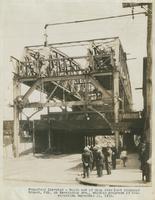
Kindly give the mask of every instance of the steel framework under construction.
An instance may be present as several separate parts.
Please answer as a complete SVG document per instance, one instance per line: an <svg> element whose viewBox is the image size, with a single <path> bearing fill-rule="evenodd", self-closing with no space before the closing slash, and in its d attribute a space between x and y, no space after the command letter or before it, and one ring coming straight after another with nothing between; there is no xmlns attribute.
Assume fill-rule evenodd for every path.
<svg viewBox="0 0 155 200"><path fill-rule="evenodd" d="M115 139L116 149L119 145L119 133L127 130L131 131L132 128L142 128L140 124L135 125L135 120L139 120L142 121L140 114L132 112L132 96L130 80L127 64L127 58L120 41L119 37L115 37L111 38L104 38L79 41L66 42L32 46L25 47L23 59L19 60L16 58L12 57L12 61L15 65L15 69L13 81L14 87L14 142L15 156L19 155L18 147L19 141L19 116L23 109L28 108L36 108L36 113L46 107L48 108L48 115L42 116L45 121L52 122L48 132L49 134L49 143L48 147L51 148L54 144L53 130L59 129L63 130L65 129L78 130L87 130L87 133L99 130L104 134L106 133L115 135ZM41 100L34 102L30 101L30 97L34 92L36 90L46 94L46 101L42 102ZM60 107L63 111L58 113L49 112L49 107ZM30 87L25 94L21 94L21 83ZM85 145L89 143L86 137Z"/></svg>

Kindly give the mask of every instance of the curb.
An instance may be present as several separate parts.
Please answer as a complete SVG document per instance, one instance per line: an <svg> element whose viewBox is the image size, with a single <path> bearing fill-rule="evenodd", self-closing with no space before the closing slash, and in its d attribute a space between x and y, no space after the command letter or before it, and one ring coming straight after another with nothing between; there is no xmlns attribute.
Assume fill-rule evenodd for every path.
<svg viewBox="0 0 155 200"><path fill-rule="evenodd" d="M124 182L120 183L114 183L110 182L98 183L90 181L84 180L77 178L76 177L76 181L80 184L91 186L97 186L102 187L100 186L109 187L151 187L151 183L142 183L138 184L137 182L137 184L131 183L122 183Z"/></svg>

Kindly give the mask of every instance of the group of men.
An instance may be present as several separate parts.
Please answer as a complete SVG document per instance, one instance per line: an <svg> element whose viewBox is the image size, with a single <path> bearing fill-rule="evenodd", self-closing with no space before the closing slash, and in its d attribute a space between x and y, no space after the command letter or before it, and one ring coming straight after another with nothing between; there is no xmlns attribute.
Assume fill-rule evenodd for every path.
<svg viewBox="0 0 155 200"><path fill-rule="evenodd" d="M103 169L105 168L107 172L108 175L112 174L111 173L111 168L115 169L116 167L116 156L117 158L116 152L116 148L114 147L112 148L108 146L104 148L97 145L93 147L87 146L84 148L84 152L82 154L83 172L83 176L84 178L89 177L92 170L96 167L97 175L98 177L102 177L103 175Z"/></svg>

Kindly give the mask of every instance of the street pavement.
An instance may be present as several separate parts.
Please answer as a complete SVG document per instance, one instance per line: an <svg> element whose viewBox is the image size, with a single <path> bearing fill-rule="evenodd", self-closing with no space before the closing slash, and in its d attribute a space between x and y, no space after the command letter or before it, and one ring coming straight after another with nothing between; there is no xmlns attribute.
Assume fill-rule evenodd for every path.
<svg viewBox="0 0 155 200"><path fill-rule="evenodd" d="M14 159L15 158L4 160L3 169L3 180L4 184L11 186L41 186L48 187L60 185L68 185L75 186L81 184L87 185L108 186L149 186L149 184L142 182L141 172L139 168L140 164L138 158L136 154L129 154L129 158L125 169L119 159L117 162L117 169L112 171L112 175L107 175L105 170L103 170L103 177L99 178L98 179L95 169L91 174L90 178L85 178L87 179L82 178L82 170L81 155L77 154L49 155L42 155L36 154L34 157L31 153L29 155Z"/></svg>
<svg viewBox="0 0 155 200"><path fill-rule="evenodd" d="M78 173L79 173L81 169L80 162L80 158L81 158L79 154L63 155L42 155L36 154L36 156L30 155L14 159L9 159L4 161L3 174L4 180L4 184L14 186L49 186L61 184L77 185L76 177Z"/></svg>

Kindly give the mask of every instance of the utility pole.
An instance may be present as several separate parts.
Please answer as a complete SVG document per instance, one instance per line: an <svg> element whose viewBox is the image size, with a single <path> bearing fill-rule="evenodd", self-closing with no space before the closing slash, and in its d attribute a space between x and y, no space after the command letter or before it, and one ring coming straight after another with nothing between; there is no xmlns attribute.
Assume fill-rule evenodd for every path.
<svg viewBox="0 0 155 200"><path fill-rule="evenodd" d="M149 155L150 159L152 156L152 123L151 125L152 119L152 4L148 4L148 10L147 27L147 55L146 76L146 97L143 98L146 98L146 105L145 122L145 129L144 129L146 137L146 141L148 145ZM151 181L151 169L150 167L150 172L148 177L148 181Z"/></svg>
<svg viewBox="0 0 155 200"><path fill-rule="evenodd" d="M148 130L146 132L146 140L150 145L151 148L152 141L151 143L152 137L151 123L152 115L152 4L150 4L152 3L148 4L148 10L147 27L147 58L146 81L146 100L147 98L146 105L146 122L148 119Z"/></svg>
<svg viewBox="0 0 155 200"><path fill-rule="evenodd" d="M145 88L146 91L142 94L144 94L144 112L145 110L144 117L145 120L144 125L144 139L145 139L148 146L149 154L150 159L152 156L152 123L151 125L152 119L152 3L125 3L124 2L123 7L131 7L140 6L146 10L147 20L147 46L146 44L147 52L146 70L146 72L143 76L145 83L143 84L146 84L144 88ZM149 175L149 180L147 181L151 181L151 175ZM143 7L147 5L147 9ZM151 174L151 169L150 172Z"/></svg>

